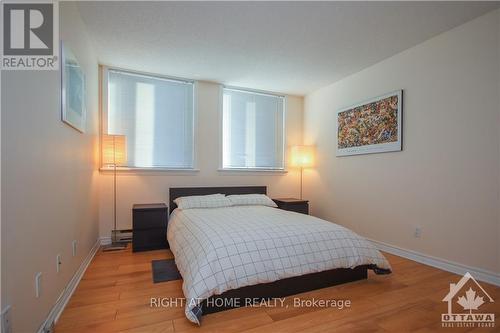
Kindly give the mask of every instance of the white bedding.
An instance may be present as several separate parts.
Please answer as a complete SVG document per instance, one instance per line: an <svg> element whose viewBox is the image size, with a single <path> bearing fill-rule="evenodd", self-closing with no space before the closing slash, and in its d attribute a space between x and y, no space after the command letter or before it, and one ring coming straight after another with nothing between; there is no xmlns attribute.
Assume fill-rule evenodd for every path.
<svg viewBox="0 0 500 333"><path fill-rule="evenodd" d="M360 265L373 265L382 270L390 270L390 265L380 252L368 241L348 229L333 223L310 216L264 206L235 206L231 207L181 210L177 209L171 215L168 225L167 237L178 268L183 278L183 291L187 301L185 312L188 319L199 324L201 316L200 302L211 296L220 294L228 290L256 284L270 282L285 278L338 268L353 268Z"/></svg>

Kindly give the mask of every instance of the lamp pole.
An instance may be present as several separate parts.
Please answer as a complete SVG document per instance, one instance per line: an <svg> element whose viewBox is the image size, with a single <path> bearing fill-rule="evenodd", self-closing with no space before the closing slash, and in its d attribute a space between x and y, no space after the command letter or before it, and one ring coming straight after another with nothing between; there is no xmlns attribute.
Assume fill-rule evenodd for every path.
<svg viewBox="0 0 500 333"><path fill-rule="evenodd" d="M103 251L111 251L122 250L126 248L126 244L119 243L117 236L117 201L116 197L117 191L117 165L120 160L117 161L117 138L113 134L112 139L112 160L113 170L113 228L111 238L111 243L103 248Z"/></svg>
<svg viewBox="0 0 500 333"><path fill-rule="evenodd" d="M113 164L114 168L114 187L113 185L114 191L114 229L112 233L113 237L112 242L115 243L117 242L116 232L117 226L117 219L116 201L116 163Z"/></svg>
<svg viewBox="0 0 500 333"><path fill-rule="evenodd" d="M303 181L303 168L301 165L300 172L300 198L302 201L302 197Z"/></svg>

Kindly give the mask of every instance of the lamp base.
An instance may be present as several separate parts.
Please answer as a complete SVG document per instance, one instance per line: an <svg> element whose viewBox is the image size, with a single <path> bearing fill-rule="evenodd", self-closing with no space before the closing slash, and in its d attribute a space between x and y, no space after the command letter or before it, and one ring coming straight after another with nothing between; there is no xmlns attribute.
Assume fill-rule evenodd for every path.
<svg viewBox="0 0 500 333"><path fill-rule="evenodd" d="M127 229L119 230L113 229L111 232L111 238L113 243L117 242L119 243L123 243L132 242L132 238L133 230L131 229Z"/></svg>
<svg viewBox="0 0 500 333"><path fill-rule="evenodd" d="M127 244L125 244L118 242L113 242L113 243L103 246L103 249L102 249L104 252L113 251L125 250L127 248Z"/></svg>

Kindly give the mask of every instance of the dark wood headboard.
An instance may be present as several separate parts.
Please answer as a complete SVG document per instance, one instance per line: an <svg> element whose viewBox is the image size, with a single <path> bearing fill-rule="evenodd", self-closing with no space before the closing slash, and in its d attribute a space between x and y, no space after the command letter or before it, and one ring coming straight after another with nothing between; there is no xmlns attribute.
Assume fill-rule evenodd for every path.
<svg viewBox="0 0 500 333"><path fill-rule="evenodd" d="M169 190L169 209L171 213L177 206L174 202L174 200L179 197L199 195L204 195L215 194L219 193L227 195L242 194L267 194L267 186L229 186L227 187L193 187L171 188Z"/></svg>

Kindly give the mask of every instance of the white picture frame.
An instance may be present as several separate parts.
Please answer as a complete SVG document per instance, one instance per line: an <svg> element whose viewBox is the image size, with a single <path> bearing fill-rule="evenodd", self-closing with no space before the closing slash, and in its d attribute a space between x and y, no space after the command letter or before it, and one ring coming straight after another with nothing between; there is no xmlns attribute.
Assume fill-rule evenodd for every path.
<svg viewBox="0 0 500 333"><path fill-rule="evenodd" d="M60 45L61 55L61 65L60 69L61 75L61 117L63 122L84 134L86 127L86 86L85 74L73 52L61 41Z"/></svg>
<svg viewBox="0 0 500 333"><path fill-rule="evenodd" d="M379 96L370 99L338 110L336 114L336 131L335 135L336 145L336 156L346 156L377 153L400 151L402 150L403 133L402 128L403 114L403 90L397 90L392 92ZM372 131L368 130L371 128L375 129Z"/></svg>

